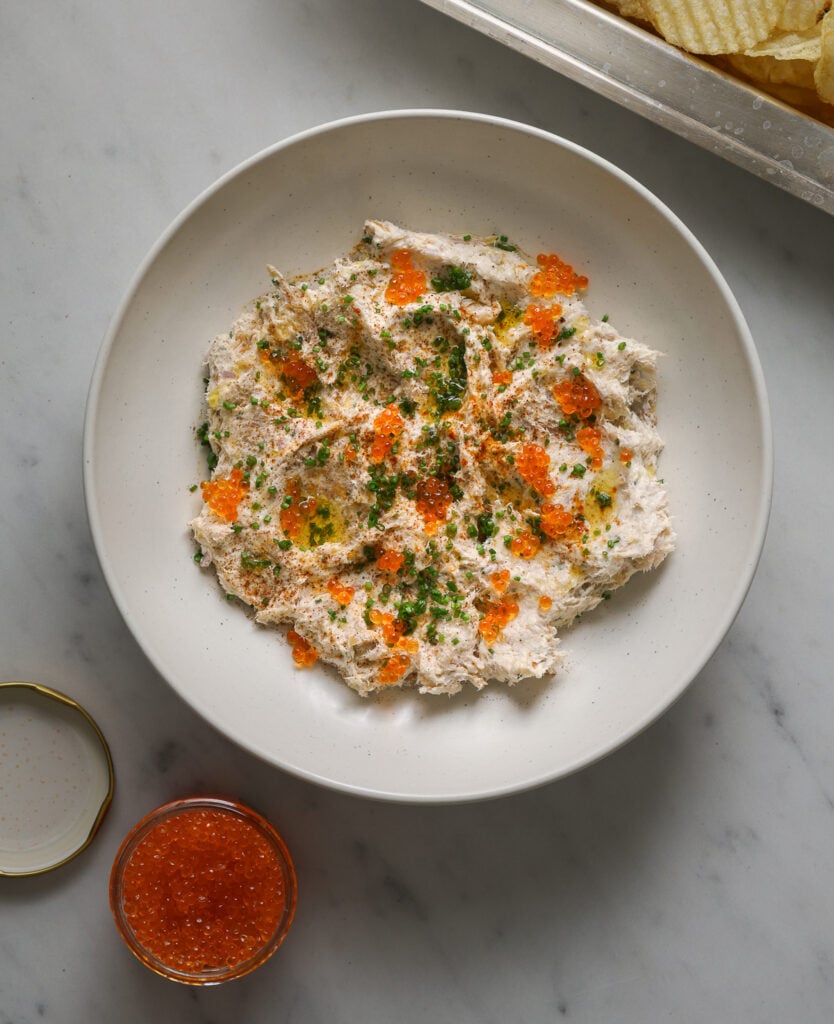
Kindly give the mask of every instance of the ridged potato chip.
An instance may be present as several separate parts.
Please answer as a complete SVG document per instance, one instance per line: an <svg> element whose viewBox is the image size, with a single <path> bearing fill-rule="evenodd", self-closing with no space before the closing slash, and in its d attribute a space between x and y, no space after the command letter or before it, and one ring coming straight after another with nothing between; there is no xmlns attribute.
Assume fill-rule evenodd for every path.
<svg viewBox="0 0 834 1024"><path fill-rule="evenodd" d="M649 23L667 42L691 53L702 55L710 63L724 71L748 80L762 90L828 125L834 126L834 0L601 0L605 6L612 7L625 17Z"/></svg>
<svg viewBox="0 0 834 1024"><path fill-rule="evenodd" d="M754 82L762 84L787 84L804 88L813 91L815 87L814 73L815 62L804 60L781 60L771 56L750 57L745 54L730 54L725 57L731 67Z"/></svg>
<svg viewBox="0 0 834 1024"><path fill-rule="evenodd" d="M667 41L696 54L722 54L742 52L770 35L774 29L785 5L785 0L644 0L644 5L652 23Z"/></svg>
<svg viewBox="0 0 834 1024"><path fill-rule="evenodd" d="M821 32L821 55L816 67L815 76L815 82L818 94L824 101L830 104L834 104L834 7L827 12L820 24Z"/></svg>
<svg viewBox="0 0 834 1024"><path fill-rule="evenodd" d="M769 56L781 61L805 61L816 62L821 56L821 23L815 23L812 27L801 31L780 31L744 51L746 56L756 58Z"/></svg>
<svg viewBox="0 0 834 1024"><path fill-rule="evenodd" d="M623 17L649 22L651 19L645 7L643 0L611 0L612 4Z"/></svg>
<svg viewBox="0 0 834 1024"><path fill-rule="evenodd" d="M822 13L826 6L827 0L787 0L778 19L777 28L786 31L800 31L816 25Z"/></svg>

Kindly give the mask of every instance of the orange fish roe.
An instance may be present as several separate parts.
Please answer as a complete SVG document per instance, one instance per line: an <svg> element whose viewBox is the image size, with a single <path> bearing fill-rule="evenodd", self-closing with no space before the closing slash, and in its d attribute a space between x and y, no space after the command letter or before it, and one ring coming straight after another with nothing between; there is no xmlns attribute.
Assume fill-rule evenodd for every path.
<svg viewBox="0 0 834 1024"><path fill-rule="evenodd" d="M419 642L412 637L403 636L396 642L396 647L409 653L413 654L417 652L419 648Z"/></svg>
<svg viewBox="0 0 834 1024"><path fill-rule="evenodd" d="M633 453L630 449L624 448L620 450L619 459L623 464L627 464L631 462L633 458Z"/></svg>
<svg viewBox="0 0 834 1024"><path fill-rule="evenodd" d="M347 445L344 451L344 457L346 462L354 462L357 457L357 450L351 445Z"/></svg>
<svg viewBox="0 0 834 1024"><path fill-rule="evenodd" d="M318 653L306 639L299 634L294 629L290 629L287 634L287 639L292 646L292 654L295 664L299 667L311 667L318 659Z"/></svg>
<svg viewBox="0 0 834 1024"><path fill-rule="evenodd" d="M317 508L317 500L312 497L304 497L302 501L299 479L293 479L288 482L287 497L293 500L289 506L281 509L279 517L282 529L291 540L298 541L304 528L315 515Z"/></svg>
<svg viewBox="0 0 834 1024"><path fill-rule="evenodd" d="M580 374L565 379L554 386L553 393L566 415L576 414L582 418L588 418L601 404L601 398L594 384Z"/></svg>
<svg viewBox="0 0 834 1024"><path fill-rule="evenodd" d="M201 489L203 500L216 515L228 522L233 522L237 517L238 507L247 490L247 485L243 480L243 473L241 469L235 467L228 478L218 478L212 481L206 481L201 484Z"/></svg>
<svg viewBox="0 0 834 1024"><path fill-rule="evenodd" d="M338 579L334 578L328 582L327 587L328 592L332 599L342 606L347 606L352 600L355 593L355 588L341 583Z"/></svg>
<svg viewBox="0 0 834 1024"><path fill-rule="evenodd" d="M562 308L558 303L548 307L542 307L531 305L527 307L524 317L524 323L530 327L538 342L544 348L550 347L557 336L559 319L562 313Z"/></svg>
<svg viewBox="0 0 834 1024"><path fill-rule="evenodd" d="M591 458L591 468L596 469L601 469L603 462L603 451L601 445L601 432L598 428L586 426L580 429L576 433L576 439L581 447Z"/></svg>
<svg viewBox="0 0 834 1024"><path fill-rule="evenodd" d="M281 362L281 373L288 383L293 386L298 394L319 382L318 377L314 369L299 356L293 355L288 359Z"/></svg>
<svg viewBox="0 0 834 1024"><path fill-rule="evenodd" d="M420 298L426 290L427 283L425 274L414 266L410 250L396 250L391 257L391 267L394 272L385 291L385 299L394 305L403 306Z"/></svg>
<svg viewBox="0 0 834 1024"><path fill-rule="evenodd" d="M404 631L404 624L395 617L392 613L386 612L382 612L377 609L371 609L368 616L372 623L381 627L384 640L388 646L393 646L397 644Z"/></svg>
<svg viewBox="0 0 834 1024"><path fill-rule="evenodd" d="M397 408L396 404L392 403L376 416L374 423L374 437L371 447L369 457L370 461L376 464L380 463L389 455L394 444L404 428L404 421Z"/></svg>
<svg viewBox="0 0 834 1024"><path fill-rule="evenodd" d="M539 493L545 496L552 495L555 491L555 485L549 475L550 457L542 446L531 443L526 443L516 457L516 467L520 476Z"/></svg>
<svg viewBox="0 0 834 1024"><path fill-rule="evenodd" d="M541 507L540 526L542 532L547 536L553 539L563 536L573 523L573 515L561 505L544 503Z"/></svg>
<svg viewBox="0 0 834 1024"><path fill-rule="evenodd" d="M378 682L385 685L389 685L397 682L406 672L410 664L410 660L405 655L399 654L395 654L383 665L378 675Z"/></svg>
<svg viewBox="0 0 834 1024"><path fill-rule="evenodd" d="M588 277L575 274L573 267L561 260L557 254L539 254L536 259L541 270L536 273L532 279L530 286L531 294L542 297L550 297L556 294L572 295L577 289L585 289L588 284Z"/></svg>
<svg viewBox="0 0 834 1024"><path fill-rule="evenodd" d="M539 599L538 605L541 612L545 612L551 609L553 603L552 598L546 595L542 595Z"/></svg>
<svg viewBox="0 0 834 1024"><path fill-rule="evenodd" d="M533 558L539 550L540 544L540 539L529 531L525 531L513 539L510 549L514 555L528 560Z"/></svg>
<svg viewBox="0 0 834 1024"><path fill-rule="evenodd" d="M399 570L404 563L404 555L400 552L392 550L385 550L376 561L377 567L384 571L395 572Z"/></svg>
<svg viewBox="0 0 834 1024"><path fill-rule="evenodd" d="M492 374L492 380L493 384L498 386L503 385L508 385L512 383L513 377L512 371L506 370L504 371L497 371Z"/></svg>
<svg viewBox="0 0 834 1024"><path fill-rule="evenodd" d="M493 588L499 593L504 593L506 590L509 582L510 576L509 570L499 570L492 574L490 578L490 582Z"/></svg>
<svg viewBox="0 0 834 1024"><path fill-rule="evenodd" d="M258 348L258 355L261 363L272 372L283 376L292 390L294 395L300 395L306 389L320 382L314 369L298 355L293 355L286 359L282 358L278 353L268 348Z"/></svg>
<svg viewBox="0 0 834 1024"><path fill-rule="evenodd" d="M161 819L140 839L125 865L121 885L121 906L137 944L170 971L193 976L212 971L222 972L241 966L258 954L280 929L295 894L287 892L283 864L276 849L257 825L229 808L192 807Z"/></svg>
<svg viewBox="0 0 834 1024"><path fill-rule="evenodd" d="M490 646L498 640L502 630L518 615L519 607L518 602L511 598L505 598L497 604L488 606L485 616L479 623L478 629L487 645Z"/></svg>
<svg viewBox="0 0 834 1024"><path fill-rule="evenodd" d="M431 536L437 531L439 524L445 521L452 499L448 481L444 478L430 476L422 479L418 482L416 489L416 507L424 520L426 533Z"/></svg>

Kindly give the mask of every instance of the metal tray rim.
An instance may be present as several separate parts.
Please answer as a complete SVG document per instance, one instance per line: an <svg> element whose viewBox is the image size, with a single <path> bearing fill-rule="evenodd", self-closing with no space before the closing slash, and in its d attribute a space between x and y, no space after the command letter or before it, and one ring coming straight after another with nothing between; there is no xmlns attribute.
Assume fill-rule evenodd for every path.
<svg viewBox="0 0 834 1024"><path fill-rule="evenodd" d="M426 5L442 12L689 140L721 156L820 209L834 215L834 129L692 55L687 54L647 30L586 0L421 0Z"/></svg>

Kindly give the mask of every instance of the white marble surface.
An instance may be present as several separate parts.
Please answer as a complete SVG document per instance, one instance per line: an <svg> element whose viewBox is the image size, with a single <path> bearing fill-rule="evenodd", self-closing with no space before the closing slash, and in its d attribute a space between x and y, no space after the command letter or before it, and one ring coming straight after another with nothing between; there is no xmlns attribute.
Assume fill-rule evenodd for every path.
<svg viewBox="0 0 834 1024"><path fill-rule="evenodd" d="M736 168L410 0L90 3L2 4L2 341L0 345L0 420L8 461L0 487L1 566L0 678L35 680L65 690L87 705L112 743L117 773L116 801L96 841L78 860L43 878L0 880L0 1022L233 1022L437 1021L470 1022L827 1022L834 1019L834 722L831 511L834 504L830 396L834 387L834 220ZM775 421L775 494L769 537L752 590L730 634L683 699L643 736L590 770L527 795L462 807L409 807L372 803L322 790L267 767L233 746L186 708L144 659L108 596L87 531L81 480L81 435L86 391L99 342L136 266L159 233L192 197L240 160L288 134L339 116L407 105L488 111L538 125L587 146L623 167L660 196L704 242L735 292L760 349ZM141 815L170 798L209 788L229 792L260 808L281 827L297 860L302 892L296 924L285 946L267 967L232 985L200 992L162 981L139 965L117 939L107 904L108 870L122 836Z"/></svg>

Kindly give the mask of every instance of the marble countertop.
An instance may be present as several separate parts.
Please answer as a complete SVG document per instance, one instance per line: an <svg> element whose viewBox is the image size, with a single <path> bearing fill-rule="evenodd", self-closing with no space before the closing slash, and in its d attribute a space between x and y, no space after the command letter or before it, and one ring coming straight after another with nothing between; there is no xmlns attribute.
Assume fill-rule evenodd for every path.
<svg viewBox="0 0 834 1024"><path fill-rule="evenodd" d="M824 417L834 385L834 219L412 0L255 0L125 4L5 4L2 35L3 340L0 344L0 418L9 464L2 477L0 678L37 681L72 694L93 713L113 747L117 778L116 799L94 844L73 862L42 878L0 880L0 1024L177 1021L186 1022L452 1021L456 1024L521 1021L830 1022L834 1017L834 704L831 602L834 550L826 534L834 502L831 417ZM534 792L472 805L429 807L380 804L324 790L268 767L227 741L190 710L152 669L123 623L104 585L86 522L81 476L81 435L88 382L106 325L142 257L174 216L217 176L275 140L342 115L403 106L480 110L531 123L586 146L634 175L679 215L710 252L733 289L756 340L770 394L775 430L775 492L769 534L754 585L728 637L682 699L647 732L596 766ZM197 991L160 980L135 961L117 938L106 899L109 868L123 835L145 812L174 797L214 789L235 793L279 824L294 854L303 888L299 912L288 942L265 968L229 986Z"/></svg>

